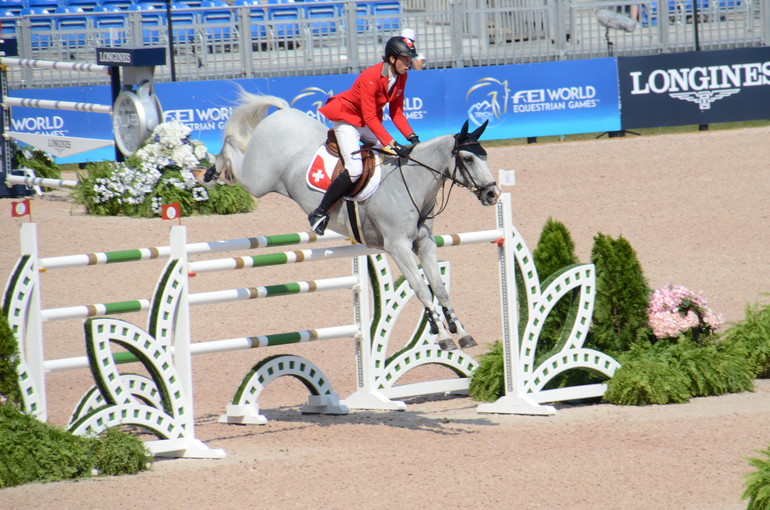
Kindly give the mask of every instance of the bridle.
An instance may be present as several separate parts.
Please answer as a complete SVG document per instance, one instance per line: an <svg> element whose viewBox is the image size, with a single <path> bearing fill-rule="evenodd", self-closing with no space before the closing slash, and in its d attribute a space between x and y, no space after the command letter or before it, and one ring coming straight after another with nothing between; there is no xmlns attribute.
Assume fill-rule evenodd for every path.
<svg viewBox="0 0 770 510"><path fill-rule="evenodd" d="M410 154L406 159L442 177L442 200L438 212L426 215L420 222L434 218L443 212L448 205L449 197L454 186L468 189L480 200L483 193L497 186L495 181L480 186L475 180L460 154L464 150L480 157L486 155L486 153L479 142L474 140L460 143L456 136L452 152L455 162L454 169L448 173L436 169L414 158ZM398 157L398 168L411 202L417 211L421 211L412 195L407 181L404 175L400 157ZM444 198L444 186L447 180L452 181L449 190ZM379 149L379 152L392 156L389 152ZM457 178L458 170L463 179L462 181Z"/></svg>

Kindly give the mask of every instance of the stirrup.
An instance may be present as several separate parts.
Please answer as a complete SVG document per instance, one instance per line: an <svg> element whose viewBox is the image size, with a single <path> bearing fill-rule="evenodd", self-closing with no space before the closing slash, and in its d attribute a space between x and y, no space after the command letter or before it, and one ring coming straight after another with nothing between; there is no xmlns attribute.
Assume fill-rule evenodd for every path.
<svg viewBox="0 0 770 510"><path fill-rule="evenodd" d="M316 210L311 213L308 218L311 226L311 229L319 235L324 235L329 219L328 213L322 213Z"/></svg>

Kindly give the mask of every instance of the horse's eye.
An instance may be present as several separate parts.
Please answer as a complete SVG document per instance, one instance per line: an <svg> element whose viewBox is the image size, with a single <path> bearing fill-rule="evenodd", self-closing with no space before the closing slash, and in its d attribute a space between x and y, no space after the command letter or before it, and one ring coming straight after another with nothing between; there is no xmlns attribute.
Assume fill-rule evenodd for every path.
<svg viewBox="0 0 770 510"><path fill-rule="evenodd" d="M465 156L464 159L465 162L468 163L472 163L473 161L473 157L471 156Z"/></svg>

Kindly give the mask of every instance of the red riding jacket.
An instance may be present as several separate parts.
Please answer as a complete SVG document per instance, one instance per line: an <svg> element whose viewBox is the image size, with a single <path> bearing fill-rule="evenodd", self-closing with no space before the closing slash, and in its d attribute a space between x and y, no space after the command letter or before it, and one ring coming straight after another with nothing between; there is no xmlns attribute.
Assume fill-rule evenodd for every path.
<svg viewBox="0 0 770 510"><path fill-rule="evenodd" d="M380 64L376 64L365 70L357 77L351 88L328 99L326 104L318 110L331 121L343 121L355 126L361 127L368 126L383 145L390 145L394 139L385 128L382 123L384 106L389 103L389 111L391 119L402 134L407 138L413 131L403 113L404 92L407 77L406 73L397 77L389 96L387 92L388 82L388 64L384 62Z"/></svg>

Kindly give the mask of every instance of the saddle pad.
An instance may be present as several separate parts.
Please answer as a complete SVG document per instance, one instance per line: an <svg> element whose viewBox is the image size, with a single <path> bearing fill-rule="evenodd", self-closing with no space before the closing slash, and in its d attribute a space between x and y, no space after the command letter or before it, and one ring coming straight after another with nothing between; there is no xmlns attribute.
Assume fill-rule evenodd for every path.
<svg viewBox="0 0 770 510"><path fill-rule="evenodd" d="M311 163L306 174L306 183L312 189L323 192L327 190L331 182L331 175L337 163L338 158L330 154L325 144L320 146L311 160ZM347 200L363 201L369 198L375 192L379 185L381 177L381 172L380 165L377 164L367 185L354 197L346 197Z"/></svg>

